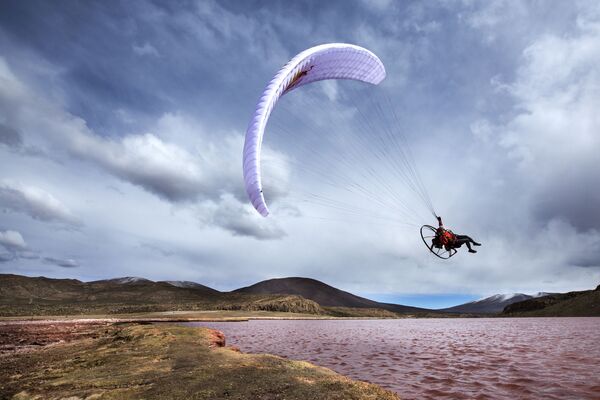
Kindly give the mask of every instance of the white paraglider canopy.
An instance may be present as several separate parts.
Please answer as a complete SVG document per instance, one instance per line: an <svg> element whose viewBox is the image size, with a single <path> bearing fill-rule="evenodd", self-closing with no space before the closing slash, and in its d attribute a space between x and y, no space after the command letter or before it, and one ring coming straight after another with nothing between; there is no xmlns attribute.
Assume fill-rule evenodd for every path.
<svg viewBox="0 0 600 400"><path fill-rule="evenodd" d="M266 217L269 213L263 194L262 188L260 158L262 142L265 128L270 115L279 98L294 89L312 82L330 79L351 79L377 85L386 77L385 67L378 57L367 49L352 44L332 43L317 46L306 50L298 54L279 71L267 86L260 98L251 121L246 131L243 155L243 172L246 191L254 207L261 215Z"/></svg>

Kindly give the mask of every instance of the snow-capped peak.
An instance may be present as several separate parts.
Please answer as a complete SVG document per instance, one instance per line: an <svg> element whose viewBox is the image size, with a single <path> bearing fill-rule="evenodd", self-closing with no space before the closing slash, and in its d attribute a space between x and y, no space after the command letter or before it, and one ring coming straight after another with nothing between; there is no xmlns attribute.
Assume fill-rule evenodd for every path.
<svg viewBox="0 0 600 400"><path fill-rule="evenodd" d="M167 283L173 286L184 288L191 288L203 286L195 282L189 281L164 281Z"/></svg>
<svg viewBox="0 0 600 400"><path fill-rule="evenodd" d="M483 301L494 302L503 302L520 296L527 297L527 295L520 293L512 293L510 294L496 294L488 297L484 297L477 300L472 303L476 303L481 302Z"/></svg>
<svg viewBox="0 0 600 400"><path fill-rule="evenodd" d="M141 282L149 282L149 280L144 278L138 277L124 277L120 278L117 278L109 280L116 283L125 284Z"/></svg>

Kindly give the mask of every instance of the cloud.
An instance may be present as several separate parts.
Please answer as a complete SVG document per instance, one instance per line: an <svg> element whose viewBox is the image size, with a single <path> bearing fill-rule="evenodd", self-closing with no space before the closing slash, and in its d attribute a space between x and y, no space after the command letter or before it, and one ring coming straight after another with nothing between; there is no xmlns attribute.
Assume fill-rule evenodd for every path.
<svg viewBox="0 0 600 400"><path fill-rule="evenodd" d="M181 115L168 114L161 117L155 127L166 140L152 134L128 135L118 142L94 137L90 134L80 136L69 145L72 153L83 159L93 163L109 173L144 189L169 202L190 204L197 202L205 216L202 222L220 227L238 236L250 236L260 239L272 239L284 237L283 231L268 224L260 223L260 218L252 218L254 212L247 209L247 195L244 191L239 162L243 141L241 135L225 135L218 139L209 140L198 125ZM263 152L264 162L277 164L278 168L268 168L264 175L269 184L268 199L275 204L288 193L289 171L284 155L265 146ZM188 143L187 149L176 143Z"/></svg>
<svg viewBox="0 0 600 400"><path fill-rule="evenodd" d="M204 184L199 167L191 154L179 146L165 142L155 135L149 133L140 135L129 135L118 141L107 140L95 137L90 134L80 134L69 143L70 151L85 160L93 163L110 173L124 180L141 187L152 193L169 201L190 201L196 199L203 190Z"/></svg>
<svg viewBox="0 0 600 400"><path fill-rule="evenodd" d="M4 111L11 113L12 131L19 129L27 133L28 139L38 142L56 157L65 152L81 160L91 163L106 172L171 202L192 202L210 199L217 200L223 193L230 193L242 201L247 201L243 188L239 160L243 145L243 139L241 133L228 133L221 135L211 135L195 120L176 113L167 113L157 119L153 129L157 133L127 134L115 139L102 137L94 133L83 120L67 112L20 81L0 58L0 66L4 65L4 78L8 84L0 88L1 110L3 104L10 104L10 111L7 106ZM266 160L284 157L265 146L264 152ZM272 190L273 200L286 194L282 191L284 182ZM287 178L284 168L276 171L278 182ZM46 132L43 137L38 132Z"/></svg>
<svg viewBox="0 0 600 400"><path fill-rule="evenodd" d="M140 56L150 56L159 57L160 55L157 49L149 43L145 42L144 44L140 46L135 44L132 46L134 53Z"/></svg>
<svg viewBox="0 0 600 400"><path fill-rule="evenodd" d="M200 214L200 220L217 226L230 232L235 236L250 237L260 240L269 240L282 238L287 235L277 224L273 218L263 218L249 205L241 203L230 195L226 195L217 203L210 208L204 208L204 214Z"/></svg>
<svg viewBox="0 0 600 400"><path fill-rule="evenodd" d="M13 123L25 131L31 140L46 141L43 145L54 150L50 153L57 157L57 151L66 152L98 166L109 173L170 201L194 200L204 189L200 170L195 158L184 149L174 144L165 142L155 135L150 133L135 135L127 135L119 139L108 139L95 135L86 125L85 121L72 115L35 93L8 71L4 75L6 80L13 83L7 87L18 87L20 91L0 89L0 97L4 97L11 106L14 112L12 119ZM40 131L50 135L52 140L38 136Z"/></svg>
<svg viewBox="0 0 600 400"><path fill-rule="evenodd" d="M79 225L78 221L66 206L51 194L40 188L33 186L28 186L17 182L5 181L0 181L0 206L10 210L26 214L35 219L48 222L59 222L74 225Z"/></svg>
<svg viewBox="0 0 600 400"><path fill-rule="evenodd" d="M238 236L250 236L262 239L273 239L284 236L282 229L260 223L254 228L245 206L248 200L244 190L239 158L243 147L242 134L230 133L219 135L209 135L197 121L177 113L167 113L156 121L152 129L158 133L129 134L116 138L107 138L95 134L82 119L74 116L44 98L18 79L5 64L4 76L11 86L20 90L0 90L0 97L4 96L13 108L12 123L27 133L27 139L35 141L60 160L65 154L94 165L104 172L143 189L170 203L188 205L196 203L201 207L212 204L202 211L204 224L216 225ZM27 213L36 219L74 221L70 211L51 195L37 188L5 183L0 194L0 203L9 208ZM268 186L269 202L274 203L286 196L289 179L289 171L283 154L264 146L263 155L265 163L278 163L278 168L270 168L264 173ZM38 131L43 131L52 138L40 137Z"/></svg>
<svg viewBox="0 0 600 400"><path fill-rule="evenodd" d="M470 125L470 130L474 137L481 141L488 142L492 139L493 132L493 128L489 121L481 119L474 122Z"/></svg>
<svg viewBox="0 0 600 400"><path fill-rule="evenodd" d="M19 232L15 231L8 230L6 231L0 231L0 244L6 249L10 251L22 250L26 248L27 246L22 236Z"/></svg>
<svg viewBox="0 0 600 400"><path fill-rule="evenodd" d="M531 244L532 252L547 253L539 258L546 258L548 263L559 261L562 265L572 267L600 267L600 232L597 230L591 230L584 233L578 232L576 228L569 223L561 219L552 219L538 232L536 242Z"/></svg>
<svg viewBox="0 0 600 400"><path fill-rule="evenodd" d="M334 80L327 80L322 83L322 87L323 91L329 100L333 102L337 101L339 96L338 83Z"/></svg>
<svg viewBox="0 0 600 400"><path fill-rule="evenodd" d="M13 261L16 257L14 254L10 253L0 253L0 263L9 262L9 261Z"/></svg>
<svg viewBox="0 0 600 400"><path fill-rule="evenodd" d="M28 246L20 233L16 231L8 230L6 231L0 231L0 246L4 247L9 253L0 253L0 262L5 262L23 260L41 260L46 263L55 265L64 268L73 268L81 266L76 260L69 258L59 258L40 255L40 251L34 251L28 250Z"/></svg>
<svg viewBox="0 0 600 400"><path fill-rule="evenodd" d="M367 8L371 7L374 8L379 11L383 11L389 8L393 1L389 0L362 0L362 3L364 3L364 7Z"/></svg>
<svg viewBox="0 0 600 400"><path fill-rule="evenodd" d="M62 259L51 257L44 257L43 260L44 262L65 268L75 268L80 266L80 265L76 260L72 259Z"/></svg>
<svg viewBox="0 0 600 400"><path fill-rule="evenodd" d="M79 269L45 268L51 273L88 279L127 275L176 280L195 276L226 288L281 274L312 276L353 291L438 293L446 291L476 293L576 289L597 280L597 217L590 204L599 204L593 183L598 174L591 149L598 148L596 139L597 79L594 73L598 17L598 5L495 2L402 2L360 3L303 1L262 7L249 3L193 2L175 5L141 1L125 5L70 4L66 13L62 6L11 2L0 15L0 123L11 131L0 136L0 177L44 188L87 222L84 230L56 230L52 224L42 224L12 212L3 214L2 225L23 233L28 246L8 268L34 274L45 257L67 265L87 260ZM304 48L335 40L364 45L382 58L389 76L382 84L363 93L387 90L432 197L452 229L474 236L485 244L477 255L460 254L444 263L430 257L415 230L375 224L370 216L334 219L335 211L318 209L301 198L302 190L369 208L371 203L352 196L343 186L324 185L322 180L336 171L313 164L310 155L331 160L346 156L339 147L323 145L332 136L309 138L306 129L287 118L282 122L292 135L280 135L274 124L282 104L275 109L266 137L263 162L265 194L273 214L265 220L248 205L240 170L243 131L264 85L288 59ZM314 112L293 105L291 114L344 135L360 124L349 102L356 83L342 81L317 83L284 97L282 103L323 98L325 106ZM284 198L302 212L280 215ZM247 254L253 254L256 267L249 270L245 265ZM348 174L365 172L355 163L348 165ZM0 259L15 260L15 255L3 251ZM72 24L78 23L78 36L72 37ZM384 213L384 218L402 218L395 213ZM330 124L332 114L342 122ZM65 22L51 27L56 17Z"/></svg>
<svg viewBox="0 0 600 400"><path fill-rule="evenodd" d="M497 0L488 2L474 2L466 5L465 9L459 12L459 19L463 21L468 25L483 34L482 40L489 44L499 40L499 36L505 33L507 28L522 29L525 24L520 23L527 20L531 11L526 5L526 3L519 0ZM520 21L517 25L516 21Z"/></svg>
<svg viewBox="0 0 600 400"><path fill-rule="evenodd" d="M140 247L149 249L150 250L164 257L171 257L176 256L177 252L173 250L164 248L161 246L156 244L150 243L140 243Z"/></svg>
<svg viewBox="0 0 600 400"><path fill-rule="evenodd" d="M22 144L22 140L21 136L18 131L14 129L9 126L0 123L0 142L10 147L19 148Z"/></svg>
<svg viewBox="0 0 600 400"><path fill-rule="evenodd" d="M522 53L522 62L515 80L503 87L513 98L515 102L512 118L493 130L500 132L499 143L518 164L522 176L527 178L531 186L531 202L535 216L546 221L555 218L565 218L572 224L580 229L585 230L600 226L600 215L597 211L597 206L600 202L600 186L591 184L600 176L600 165L597 161L600 144L600 120L595 116L600 108L600 73L597 67L600 63L600 29L597 25L585 24L594 27L579 30L570 36L544 35L527 47ZM486 132L480 128L477 132Z"/></svg>
<svg viewBox="0 0 600 400"><path fill-rule="evenodd" d="M585 248L578 254L573 254L569 259L567 264L578 267L586 267L584 268L593 267L597 268L600 267L600 242L597 235L594 238L592 235L592 240L594 240L589 247Z"/></svg>

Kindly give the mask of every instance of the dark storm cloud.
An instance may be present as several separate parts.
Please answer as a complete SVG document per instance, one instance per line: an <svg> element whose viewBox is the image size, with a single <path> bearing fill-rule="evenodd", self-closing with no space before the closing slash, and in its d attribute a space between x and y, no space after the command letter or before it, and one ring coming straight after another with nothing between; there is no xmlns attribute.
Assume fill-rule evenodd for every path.
<svg viewBox="0 0 600 400"><path fill-rule="evenodd" d="M211 1L170 3L145 1L108 3L32 2L7 1L1 6L0 25L6 33L4 47L28 47L51 63L62 66L56 79L60 79L68 102L68 110L81 117L99 134L112 135L113 128L130 129L130 123L114 116L116 110L126 110L131 119L142 125L148 124L148 117L177 109L197 115L206 121L228 127L244 127L260 91L279 67L300 50L319 43L335 41L353 42L380 50L392 79L397 79L406 73L406 57L415 57L418 62L425 54L411 56L410 47L427 43L424 39L426 27L439 18L453 24L457 23L451 16L452 11L443 7L429 7L429 16L411 4L392 4L393 13L384 13L367 5L361 10L361 2L350 8L345 0L320 3L317 8L309 2L267 2ZM438 105L444 108L453 107L469 99L468 93L448 101L451 91L438 92ZM449 69L438 68L429 75L433 85L448 81ZM435 51L442 67L453 54L444 45L426 51ZM395 13L406 15L410 20L399 25ZM405 106L415 108L423 105L401 99ZM463 79L474 79L473 71L465 72ZM477 40L471 40L470 47L479 46ZM389 44L382 45L382 33ZM465 85L462 90L471 90Z"/></svg>
<svg viewBox="0 0 600 400"><path fill-rule="evenodd" d="M137 10L123 4L113 3L115 7L99 2L92 2L87 4L63 2L50 3L41 1L24 4L18 1L9 1L2 4L0 15L0 25L8 35L2 38L4 47L25 46L34 50L46 60L60 65L64 68L63 87L67 88L70 110L76 114L84 117L94 125L105 129L111 127L114 110L123 106L135 110L144 110L155 113L165 102L150 89L149 82L145 81L150 75L151 70L143 63L135 63L131 40L136 37L136 22L128 16L128 9L135 14Z"/></svg>
<svg viewBox="0 0 600 400"><path fill-rule="evenodd" d="M560 176L548 186L536 194L536 201L533 205L534 215L542 222L557 218L564 219L579 230L583 232L595 229L600 230L600 213L598 209L600 202L600 187L591 183L600 176L600 168L592 167L592 169L584 168L562 179Z"/></svg>
<svg viewBox="0 0 600 400"><path fill-rule="evenodd" d="M16 1L3 2L0 23L4 31L11 35L4 38L5 46L28 46L51 62L62 66L61 78L67 95L69 111L86 119L92 128L102 134L111 134L111 128L128 126L115 117L115 110L124 109L134 118L144 122L145 116L167 112L174 108L196 113L209 120L214 120L216 109L227 119L238 114L240 123L251 112L246 105L244 117L237 113L246 95L256 97L256 88L251 93L247 90L253 81L248 80L248 71L263 68L264 61L274 49L279 49L277 35L271 35L273 29L267 15L259 21L245 17L243 13L228 11L227 3L205 2L178 2L176 6L168 3L140 2L91 3L37 2L26 4ZM223 86L235 86L237 94L222 91ZM149 52L159 56L148 57Z"/></svg>
<svg viewBox="0 0 600 400"><path fill-rule="evenodd" d="M590 248L581 254L574 256L569 260L569 264L574 266L583 267L600 267L600 242L597 242L595 247Z"/></svg>

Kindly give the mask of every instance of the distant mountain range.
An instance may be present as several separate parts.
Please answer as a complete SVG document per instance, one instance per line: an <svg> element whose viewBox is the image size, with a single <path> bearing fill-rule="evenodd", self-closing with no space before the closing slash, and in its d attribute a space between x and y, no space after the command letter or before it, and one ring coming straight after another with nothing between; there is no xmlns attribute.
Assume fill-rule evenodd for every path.
<svg viewBox="0 0 600 400"><path fill-rule="evenodd" d="M229 292L222 292L191 281L154 281L137 277L126 277L88 282L71 279L53 279L42 277L30 277L8 274L0 274L0 316L23 315L61 315L102 313L106 314L182 310L259 310L362 317L392 317L401 315L430 316L498 314L510 316L531 315L561 316L574 315L600 315L600 289L562 294L550 293L538 293L532 296L520 293L498 295L440 310L432 310L395 304L376 302L336 288L314 279L298 277L271 279Z"/></svg>
<svg viewBox="0 0 600 400"><path fill-rule="evenodd" d="M502 315L507 316L600 316L600 284L594 290L576 291L565 293L556 293L511 304L504 308Z"/></svg>
<svg viewBox="0 0 600 400"><path fill-rule="evenodd" d="M454 313L470 313L474 314L483 313L498 313L503 311L506 306L533 298L537 298L553 294L551 293L540 292L532 295L529 295L521 293L505 294L498 294L488 297L448 308L443 309L438 311L442 311Z"/></svg>
<svg viewBox="0 0 600 400"><path fill-rule="evenodd" d="M123 284L140 283L153 282L145 278L137 277L122 277L120 278L116 278L104 280L94 281L88 282L91 283L108 283Z"/></svg>
<svg viewBox="0 0 600 400"><path fill-rule="evenodd" d="M125 277L87 282L71 279L53 279L42 277L29 277L0 273L0 316L21 315L55 315L103 313L108 314L157 311L222 309L231 310L262 310L345 316L369 316L390 317L410 313L428 313L429 310L393 304L378 303L335 288L313 279L301 278L286 278L260 282L255 285L230 292L222 292L194 282L184 281L163 281L155 282L141 277Z"/></svg>
<svg viewBox="0 0 600 400"><path fill-rule="evenodd" d="M145 278L128 277L88 282L83 282L73 279L53 279L42 277L29 277L7 274L0 274L0 316L37 315L109 314L117 314L181 310L258 310L321 314L327 313L316 303L298 296L278 295L246 295L235 293L223 293L203 285L186 282L154 282Z"/></svg>
<svg viewBox="0 0 600 400"><path fill-rule="evenodd" d="M220 292L207 286L202 285L198 283L190 281L161 281L155 282L145 278L137 277L123 277L119 278L115 278L111 279L88 282L90 284L112 283L119 284L139 284L166 283L176 287L199 290L208 293L220 293Z"/></svg>
<svg viewBox="0 0 600 400"><path fill-rule="evenodd" d="M172 301L205 299L207 294L220 293L212 289L199 284L200 288L179 288L171 283L163 282L155 282L147 279L135 277L126 277L88 282L84 282L74 279L54 279L42 277L29 277L7 274L0 274L0 303L11 302L15 304L27 303L28 304L54 302L58 301L63 302L94 302L98 304L104 303L123 302L132 304L137 303L171 302Z"/></svg>

